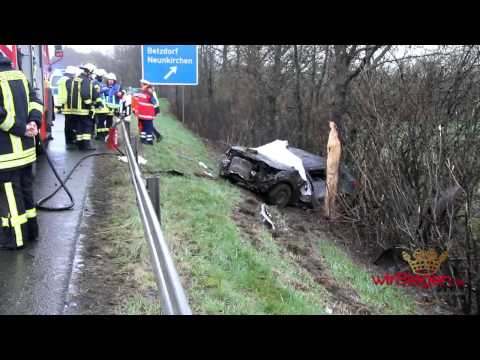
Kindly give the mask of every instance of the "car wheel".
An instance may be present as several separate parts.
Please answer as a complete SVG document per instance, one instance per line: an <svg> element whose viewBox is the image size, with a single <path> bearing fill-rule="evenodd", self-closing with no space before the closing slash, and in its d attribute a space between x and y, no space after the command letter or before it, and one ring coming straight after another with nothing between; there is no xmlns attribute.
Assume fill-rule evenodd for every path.
<svg viewBox="0 0 480 360"><path fill-rule="evenodd" d="M275 205L282 208L287 206L291 199L292 195L292 188L287 184L282 183L276 185L268 192L267 197L270 205Z"/></svg>

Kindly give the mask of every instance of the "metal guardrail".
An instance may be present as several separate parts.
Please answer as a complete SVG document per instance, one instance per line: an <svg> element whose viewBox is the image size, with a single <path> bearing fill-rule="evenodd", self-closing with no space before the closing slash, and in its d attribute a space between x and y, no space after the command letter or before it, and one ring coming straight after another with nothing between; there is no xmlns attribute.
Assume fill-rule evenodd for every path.
<svg viewBox="0 0 480 360"><path fill-rule="evenodd" d="M149 246L152 264L162 303L163 312L168 315L192 315L185 293L162 232L158 218L151 200L148 193L144 180L131 145L129 134L124 120L122 118L121 126L125 143L125 152L127 157L130 170L131 179L134 186L141 220L143 224L145 236Z"/></svg>

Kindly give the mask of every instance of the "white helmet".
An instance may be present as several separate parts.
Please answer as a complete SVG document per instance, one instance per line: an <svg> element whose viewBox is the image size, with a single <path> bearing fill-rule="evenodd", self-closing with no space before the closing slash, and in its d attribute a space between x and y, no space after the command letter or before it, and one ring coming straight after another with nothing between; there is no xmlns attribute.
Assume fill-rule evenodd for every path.
<svg viewBox="0 0 480 360"><path fill-rule="evenodd" d="M104 77L108 74L107 73L104 69L98 69L98 67L95 71L95 75L99 77Z"/></svg>
<svg viewBox="0 0 480 360"><path fill-rule="evenodd" d="M88 73L91 74L95 72L96 68L96 66L90 63L88 63L81 66L80 65L80 69L84 70Z"/></svg>
<svg viewBox="0 0 480 360"><path fill-rule="evenodd" d="M65 75L69 74L67 75L76 75L77 73L77 68L74 66L68 65L64 72Z"/></svg>
<svg viewBox="0 0 480 360"><path fill-rule="evenodd" d="M75 66L74 69L75 67L75 76L78 76L83 72L82 69L78 68L80 67Z"/></svg>
<svg viewBox="0 0 480 360"><path fill-rule="evenodd" d="M151 84L148 80L144 79L141 79L140 82L142 84L151 85Z"/></svg>
<svg viewBox="0 0 480 360"><path fill-rule="evenodd" d="M113 73L109 73L106 75L106 79L108 80L112 80L117 81L116 75Z"/></svg>

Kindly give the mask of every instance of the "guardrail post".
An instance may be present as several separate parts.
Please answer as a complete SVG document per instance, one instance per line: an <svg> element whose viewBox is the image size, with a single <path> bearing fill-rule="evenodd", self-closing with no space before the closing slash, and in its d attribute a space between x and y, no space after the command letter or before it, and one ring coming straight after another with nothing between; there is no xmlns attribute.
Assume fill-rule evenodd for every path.
<svg viewBox="0 0 480 360"><path fill-rule="evenodd" d="M130 121L129 120L125 120L125 122L127 133L130 140L131 138L130 123Z"/></svg>
<svg viewBox="0 0 480 360"><path fill-rule="evenodd" d="M161 225L161 218L160 195L160 180L159 176L151 176L146 178L146 187L156 213L158 219Z"/></svg>
<svg viewBox="0 0 480 360"><path fill-rule="evenodd" d="M133 143L133 147L134 157L137 164L138 164L138 141L137 137L133 137L132 139Z"/></svg>

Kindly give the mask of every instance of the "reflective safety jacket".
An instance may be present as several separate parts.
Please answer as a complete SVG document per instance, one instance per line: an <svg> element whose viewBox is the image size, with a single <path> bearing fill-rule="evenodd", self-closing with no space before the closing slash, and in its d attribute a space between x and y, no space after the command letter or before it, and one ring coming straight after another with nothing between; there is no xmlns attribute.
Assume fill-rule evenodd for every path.
<svg viewBox="0 0 480 360"><path fill-rule="evenodd" d="M156 113L158 113L157 108L158 103L155 97L147 91L142 91L133 95L134 103L133 107L134 111L137 118L143 120L154 120Z"/></svg>
<svg viewBox="0 0 480 360"><path fill-rule="evenodd" d="M23 72L2 66L0 69L0 171L4 171L17 169L33 163L36 159L35 138L25 136L27 123L34 121L40 129L43 111L43 103L37 99L36 95Z"/></svg>
<svg viewBox="0 0 480 360"><path fill-rule="evenodd" d="M93 82L94 89L96 90L99 95L95 103L95 113L98 114L109 114L111 110L108 108L106 104L105 89L107 89L107 86L103 85L104 84L100 81L95 79Z"/></svg>
<svg viewBox="0 0 480 360"><path fill-rule="evenodd" d="M81 76L66 80L67 98L67 105L70 110L70 113L76 115L89 115L91 111L93 111L95 103L99 96L98 91L94 88L92 80L85 74L81 74Z"/></svg>
<svg viewBox="0 0 480 360"><path fill-rule="evenodd" d="M58 81L57 85L58 89L58 94L57 101L61 106L62 104L62 112L67 115L71 114L71 110L68 105L67 98L68 98L67 94L66 81L74 77L66 76L62 76Z"/></svg>

